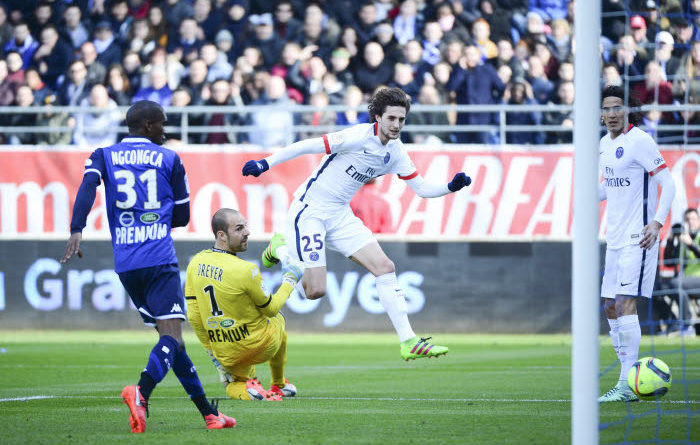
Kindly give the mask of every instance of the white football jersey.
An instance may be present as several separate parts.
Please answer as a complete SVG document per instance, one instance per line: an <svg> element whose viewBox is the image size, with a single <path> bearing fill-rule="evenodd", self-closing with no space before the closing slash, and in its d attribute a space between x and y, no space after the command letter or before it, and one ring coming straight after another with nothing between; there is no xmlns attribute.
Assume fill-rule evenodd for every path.
<svg viewBox="0 0 700 445"><path fill-rule="evenodd" d="M652 177L667 166L654 140L645 132L630 124L627 130L613 140L608 133L600 141L599 167L602 175L607 198L607 240L608 248L619 248L627 245L639 243L642 237L642 229L653 220L656 210L658 198L657 183Z"/></svg>
<svg viewBox="0 0 700 445"><path fill-rule="evenodd" d="M310 177L299 186L294 195L296 199L307 204L319 207L335 207L349 204L356 192L371 179L387 174L396 173L402 179L410 179L417 176L417 171L400 140L391 140L384 146L377 135L378 123L372 124L359 124L340 131L323 135L323 139L327 153L323 158L321 163L313 172Z"/></svg>

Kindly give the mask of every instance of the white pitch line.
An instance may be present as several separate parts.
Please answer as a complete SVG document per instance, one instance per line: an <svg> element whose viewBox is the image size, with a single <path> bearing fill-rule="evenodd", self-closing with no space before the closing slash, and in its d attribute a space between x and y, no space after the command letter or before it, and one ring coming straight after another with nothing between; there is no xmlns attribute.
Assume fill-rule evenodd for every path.
<svg viewBox="0 0 700 445"><path fill-rule="evenodd" d="M308 397L295 397L295 399L304 400L334 400L357 401L399 401L422 402L460 402L464 403L471 402L514 403L570 403L571 399L518 399L512 398L508 399L484 398L402 398L380 397L332 397L310 396ZM44 399L121 399L121 396L68 396L52 395L50 396L36 396L0 399L0 402L22 401ZM700 401L690 400L687 402L683 400L659 400L659 403L666 404L698 404ZM181 397L151 397L151 399L178 399ZM645 403L655 403L655 400L642 402Z"/></svg>

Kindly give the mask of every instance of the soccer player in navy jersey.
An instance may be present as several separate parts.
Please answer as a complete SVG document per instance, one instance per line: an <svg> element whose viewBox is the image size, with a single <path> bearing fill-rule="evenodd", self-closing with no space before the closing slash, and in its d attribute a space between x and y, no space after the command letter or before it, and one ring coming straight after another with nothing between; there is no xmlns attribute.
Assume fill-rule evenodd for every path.
<svg viewBox="0 0 700 445"><path fill-rule="evenodd" d="M75 254L82 258L80 245L87 216L94 203L97 187L102 180L105 185L106 205L114 254L115 270L146 325L155 327L161 337L153 348L137 385L126 385L121 394L130 411L130 426L133 433L144 433L148 400L154 388L165 376L171 367L186 391L203 416L208 430L235 427L236 420L224 415L208 402L194 366L186 352L182 337L181 322L186 319L185 305L174 246L170 232L173 227L187 226L189 219L189 189L183 164L176 153L159 145L165 141L164 128L166 118L163 109L155 102L142 100L129 107L126 117L130 135L117 144L95 150L85 162L84 176L76 197L71 224L71 234L61 263L65 263Z"/></svg>

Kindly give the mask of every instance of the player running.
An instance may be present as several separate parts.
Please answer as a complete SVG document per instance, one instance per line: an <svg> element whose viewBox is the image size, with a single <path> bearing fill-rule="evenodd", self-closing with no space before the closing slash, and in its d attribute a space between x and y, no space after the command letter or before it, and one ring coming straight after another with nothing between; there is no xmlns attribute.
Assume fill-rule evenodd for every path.
<svg viewBox="0 0 700 445"><path fill-rule="evenodd" d="M201 251L194 256L188 265L185 292L188 319L203 346L213 361L230 398L244 400L278 400L296 395L296 387L284 378L287 335L285 329L285 320L280 311L302 275L300 268L286 262L282 264L283 281L277 292L273 294L267 289L257 266L237 257L236 253L247 251L247 239L250 233L245 218L236 210L224 208L217 211L212 218L212 230L215 236L215 244L213 248ZM272 379L271 391L265 391L255 376L255 365L269 361Z"/></svg>
<svg viewBox="0 0 700 445"><path fill-rule="evenodd" d="M361 124L318 138L297 142L262 160L247 162L243 168L243 176L258 176L274 166L304 154L326 153L321 163L312 174L296 191L288 213L286 238L290 244L288 249L282 236L276 234L263 256L263 263L267 268L276 261L289 255L292 261L303 263L304 276L296 288L300 294L310 299L319 299L326 294L326 245L361 265L375 276L378 296L399 337L401 356L404 360L445 355L449 348L428 343L429 338L420 338L415 335L408 319L406 303L396 277L394 264L383 251L371 232L353 213L349 205L354 194L370 179L394 172L409 185L419 196L427 198L438 197L457 191L470 184L470 178L463 173L456 174L451 182L438 184L425 181L418 173L401 142L398 138L410 108L410 98L399 88L380 89L372 98L369 107L371 124Z"/></svg>
<svg viewBox="0 0 700 445"><path fill-rule="evenodd" d="M207 429L232 428L236 423L235 419L224 415L208 402L194 366L187 354L182 337L181 324L185 318L184 301L175 251L170 232L172 227L186 226L189 220L189 193L184 166L176 153L159 145L165 141L164 128L166 118L162 108L154 102L144 100L136 103L127 111L126 120L130 135L115 145L95 150L85 162L84 176L75 201L71 224L71 234L61 263L65 263L75 254L82 258L80 245L87 216L94 203L97 186L104 180L107 211L114 254L115 270L146 325L155 327L161 337L150 353L146 366L137 385L126 386L121 394L130 411L130 425L133 433L143 433L148 412L148 400L154 388L165 376L171 367L186 391L203 416Z"/></svg>
<svg viewBox="0 0 700 445"><path fill-rule="evenodd" d="M616 86L606 86L602 93L602 119L609 132L600 141L599 167L604 179L599 185L599 197L601 201L607 199L607 223L605 267L601 290L605 311L609 324L613 346L621 363L621 370L618 383L597 401L601 402L622 401L638 401L637 397L628 386L627 377L629 370L638 357L641 334L636 305L638 297L650 298L653 290L659 252L659 232L665 221L673 200L675 191L674 183L656 143L649 135L637 127L638 117L633 113L629 113L624 104L624 89ZM657 197L657 185L661 186L661 195Z"/></svg>

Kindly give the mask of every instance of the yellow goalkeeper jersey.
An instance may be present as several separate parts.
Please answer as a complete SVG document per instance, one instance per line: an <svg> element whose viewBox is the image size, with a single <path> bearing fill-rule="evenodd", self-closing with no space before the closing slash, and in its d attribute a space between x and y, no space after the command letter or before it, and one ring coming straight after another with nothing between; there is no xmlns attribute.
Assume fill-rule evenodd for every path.
<svg viewBox="0 0 700 445"><path fill-rule="evenodd" d="M268 317L275 317L293 290L293 284L285 280L274 295L267 288L256 265L239 258L234 254L220 249L213 248L201 251L192 258L188 266L185 286L188 320L205 348L226 355L231 346L253 346L263 340L269 324Z"/></svg>

